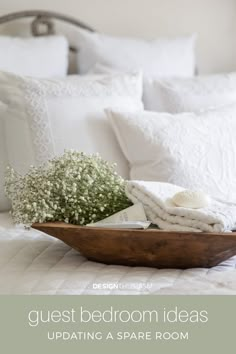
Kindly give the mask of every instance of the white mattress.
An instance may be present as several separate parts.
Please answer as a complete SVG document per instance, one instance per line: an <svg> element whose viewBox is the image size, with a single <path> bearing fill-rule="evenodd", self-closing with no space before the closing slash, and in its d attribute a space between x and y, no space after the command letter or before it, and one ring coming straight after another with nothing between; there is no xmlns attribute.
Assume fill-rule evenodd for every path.
<svg viewBox="0 0 236 354"><path fill-rule="evenodd" d="M35 230L28 231L23 228L13 226L9 214L0 214L0 294L127 294L236 294L236 256L218 266L210 269L190 269L186 270L170 269L158 269L139 267L130 267L99 264L87 260L77 252L58 240Z"/></svg>

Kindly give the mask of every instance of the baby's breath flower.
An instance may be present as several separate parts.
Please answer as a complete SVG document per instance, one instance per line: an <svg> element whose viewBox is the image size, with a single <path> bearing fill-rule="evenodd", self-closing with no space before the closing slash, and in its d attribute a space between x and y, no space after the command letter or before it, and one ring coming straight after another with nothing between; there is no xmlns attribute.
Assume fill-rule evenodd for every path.
<svg viewBox="0 0 236 354"><path fill-rule="evenodd" d="M114 170L114 166L103 160L98 154L94 155L87 155L83 153L74 151L66 151L62 156L51 160L47 163L37 168L32 166L26 175L22 176L12 169L8 167L6 177L6 193L12 202L12 214L13 218L16 223L22 223L28 226L35 222L62 221L69 223L84 225L88 223L98 221L123 209L131 205L125 194L124 189L125 182Z"/></svg>

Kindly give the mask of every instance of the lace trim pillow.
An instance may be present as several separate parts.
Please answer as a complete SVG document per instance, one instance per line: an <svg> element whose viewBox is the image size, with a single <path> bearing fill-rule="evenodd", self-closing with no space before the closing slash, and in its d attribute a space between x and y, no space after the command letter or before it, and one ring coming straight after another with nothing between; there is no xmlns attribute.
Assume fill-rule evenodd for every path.
<svg viewBox="0 0 236 354"><path fill-rule="evenodd" d="M26 78L0 72L0 100L7 105L7 110L4 115L8 162L21 173L26 173L30 165L37 165L42 163L54 156L63 153L64 149L73 149L83 151L87 153L100 153L103 158L118 164L117 169L125 178L128 174L128 164L122 153L113 133L106 119L104 109L108 107L135 111L143 107L141 99L142 95L142 76L138 74L122 75L124 74L110 75L75 76L62 79L51 80Z"/></svg>

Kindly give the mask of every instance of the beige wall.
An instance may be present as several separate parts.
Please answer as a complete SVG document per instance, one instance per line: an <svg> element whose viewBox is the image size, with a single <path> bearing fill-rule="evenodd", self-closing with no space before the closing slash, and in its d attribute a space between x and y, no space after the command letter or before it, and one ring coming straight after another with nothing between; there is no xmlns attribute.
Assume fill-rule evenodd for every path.
<svg viewBox="0 0 236 354"><path fill-rule="evenodd" d="M145 38L154 38L160 35L170 36L179 35L197 32L199 36L197 48L198 64L201 73L206 73L236 70L236 51L235 47L236 37L236 0L0 0L0 15L15 11L30 9L44 9L53 10L74 16L86 22L98 30L112 34L139 36Z"/></svg>

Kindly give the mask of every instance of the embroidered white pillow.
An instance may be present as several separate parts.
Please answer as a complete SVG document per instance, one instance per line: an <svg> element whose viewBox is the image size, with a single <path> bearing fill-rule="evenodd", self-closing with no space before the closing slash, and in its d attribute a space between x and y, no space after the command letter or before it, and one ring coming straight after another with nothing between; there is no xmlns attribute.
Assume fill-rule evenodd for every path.
<svg viewBox="0 0 236 354"><path fill-rule="evenodd" d="M128 163L121 151L114 134L106 118L104 109L108 107L119 108L126 110L136 110L144 108L141 101L142 93L142 78L140 74L120 75L74 76L63 79L37 79L17 76L0 71L0 103L7 104L7 110L4 115L6 144L7 148L8 163L21 173L26 173L30 165L37 165L56 155L62 154L65 149L74 149L88 153L100 153L103 158L118 164L117 171L126 178L128 175Z"/></svg>
<svg viewBox="0 0 236 354"><path fill-rule="evenodd" d="M161 38L156 40L146 40L124 37L115 37L95 32L94 33L83 30L78 31L78 44L79 48L78 55L78 64L79 72L83 74L86 73L93 68L96 63L101 64L119 70L126 71L141 70L145 78L153 78L163 76L193 76L195 69L195 35L170 39Z"/></svg>
<svg viewBox="0 0 236 354"><path fill-rule="evenodd" d="M236 73L229 73L227 74L220 74L205 76L200 76L192 78L178 78L164 79L146 80L144 84L144 103L145 109L153 111L175 113L197 111L215 108L227 105L228 104L236 103Z"/></svg>
<svg viewBox="0 0 236 354"><path fill-rule="evenodd" d="M236 141L235 137L236 125L236 104L224 109L197 114L193 113L171 114L142 111L137 113L108 112L108 117L124 153L130 164L130 178L136 180L144 180L168 182L190 189L201 190L215 197L236 202Z"/></svg>
<svg viewBox="0 0 236 354"><path fill-rule="evenodd" d="M63 36L51 36L31 38L20 38L16 37L0 36L0 70L10 72L19 75L26 75L36 77L64 77L67 75L68 63L68 56L69 52L67 39Z"/></svg>

